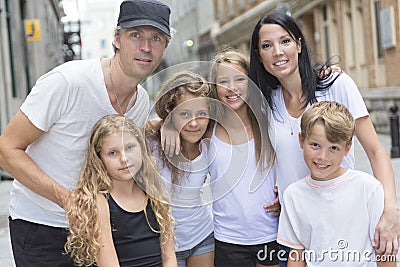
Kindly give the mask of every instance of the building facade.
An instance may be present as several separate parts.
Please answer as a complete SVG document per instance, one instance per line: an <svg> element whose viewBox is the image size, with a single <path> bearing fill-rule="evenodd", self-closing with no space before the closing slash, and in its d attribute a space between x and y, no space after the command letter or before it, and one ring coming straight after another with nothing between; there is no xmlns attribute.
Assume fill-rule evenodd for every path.
<svg viewBox="0 0 400 267"><path fill-rule="evenodd" d="M258 20L265 14L272 11L277 11L289 14L295 18L301 27L312 53L313 62L325 62L329 60L337 64L352 77L360 89L371 115L376 128L379 132L390 133L388 114L390 105L397 104L400 108L400 72L397 67L400 62L400 0L196 0L163 0L171 6L171 16L172 26L177 29L177 33L166 52L165 59L165 67L193 60L199 60L206 61L212 59L216 50L225 45L237 48L248 55L252 31ZM186 40L194 40L189 50L186 44Z"/></svg>
<svg viewBox="0 0 400 267"><path fill-rule="evenodd" d="M82 58L85 59L107 57L111 57L114 53L112 48L112 44L114 37L114 32L117 22L119 11L119 7L122 0L79 0L79 8L81 25L82 47Z"/></svg>
<svg viewBox="0 0 400 267"><path fill-rule="evenodd" d="M183 0L160 0L171 7L171 26L175 29L175 33L166 51L160 70L185 62L194 61L207 61L213 58L216 50L224 45L231 45L248 55L251 35L256 22L266 13L275 10L289 14L295 18L301 26L312 52L313 61L324 61L331 59L342 67L357 83L371 113L374 123L378 130L387 133L389 130L387 122L388 106L395 103L400 107L400 73L397 66L400 61L400 0ZM63 61L63 33L61 0L38 0L34 1L12 0L0 0L0 125L2 130L17 110L38 77ZM116 22L120 0L78 0L82 42L82 58L107 57L112 55L113 32ZM159 82L148 82L149 94L155 93L159 87Z"/></svg>
<svg viewBox="0 0 400 267"><path fill-rule="evenodd" d="M314 60L324 61L333 56L340 56L340 66L356 80L360 88L367 88L400 86L400 76L394 67L400 61L399 10L399 0L291 0L287 1L271 0L264 1L260 0L215 0L216 12L216 19L219 23L220 27L216 36L217 45L228 44L238 48L248 53L251 32L258 20L264 14L271 11L277 10L291 14L300 24L313 53Z"/></svg>
<svg viewBox="0 0 400 267"><path fill-rule="evenodd" d="M0 130L2 132L9 121L14 115L34 84L37 78L55 66L63 62L63 26L60 21L63 13L59 0L40 0L32 1L0 0Z"/></svg>

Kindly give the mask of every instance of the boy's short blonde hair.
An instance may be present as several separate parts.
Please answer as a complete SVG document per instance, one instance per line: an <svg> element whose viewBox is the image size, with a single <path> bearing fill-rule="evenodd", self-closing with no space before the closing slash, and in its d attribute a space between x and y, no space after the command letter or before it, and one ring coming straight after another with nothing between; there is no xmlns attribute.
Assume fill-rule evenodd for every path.
<svg viewBox="0 0 400 267"><path fill-rule="evenodd" d="M326 133L328 141L334 143L345 141L347 146L351 141L355 131L355 121L353 117L345 106L336 102L330 101L320 101L320 102L313 104L309 109L305 111L302 117L300 126L301 130L302 139L303 139L310 135L312 128L315 124L319 124L324 126Z"/></svg>

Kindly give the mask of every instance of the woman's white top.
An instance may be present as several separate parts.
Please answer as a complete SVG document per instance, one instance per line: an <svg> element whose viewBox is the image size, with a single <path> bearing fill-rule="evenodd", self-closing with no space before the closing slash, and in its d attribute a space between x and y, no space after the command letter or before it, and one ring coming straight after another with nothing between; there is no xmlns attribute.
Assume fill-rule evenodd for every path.
<svg viewBox="0 0 400 267"><path fill-rule="evenodd" d="M289 115L285 105L282 90L281 87L274 92L273 97L274 109L271 116L274 130L271 135L272 142L276 152L277 164L277 183L280 196L290 184L298 180L303 178L309 174L309 170L303 159L303 151L300 147L298 137L300 131L300 125L301 117L295 118ZM316 92L317 101L335 101L347 107L354 118L357 119L362 117L369 116L369 114L362 97L354 81L346 74L342 73L328 90ZM343 161L342 166L348 168L354 168L354 146L352 146L350 151ZM333 74L332 79L340 74ZM293 135L290 134L293 128ZM310 108L309 104L306 109Z"/></svg>

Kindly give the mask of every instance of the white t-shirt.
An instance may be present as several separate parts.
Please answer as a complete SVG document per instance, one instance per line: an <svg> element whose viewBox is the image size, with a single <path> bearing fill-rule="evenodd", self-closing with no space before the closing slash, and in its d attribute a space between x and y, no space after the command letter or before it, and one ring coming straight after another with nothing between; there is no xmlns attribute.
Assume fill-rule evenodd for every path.
<svg viewBox="0 0 400 267"><path fill-rule="evenodd" d="M309 176L291 184L283 194L284 204L280 217L278 237L277 242L291 248L308 250L306 255L310 257L307 262L308 266L376 266L373 243L375 228L383 212L384 202L383 188L379 181L369 174L349 169L342 175L329 181L320 181L314 180Z"/></svg>
<svg viewBox="0 0 400 267"><path fill-rule="evenodd" d="M204 188L204 184L208 174L207 145L201 142L201 154L196 158L191 161L184 163L180 163L177 167L186 172L179 179L180 183L177 185L171 183L172 176L171 171L168 167L164 165L155 146L158 143L153 141L152 144L153 150L153 154L155 158L161 174L166 184L170 198L172 210L172 215L176 223L174 232L175 238L175 251L183 251L191 249L197 245L213 232L213 225L211 209L208 204L204 202L202 196Z"/></svg>
<svg viewBox="0 0 400 267"><path fill-rule="evenodd" d="M40 77L25 101L21 106L21 110L36 127L45 132L42 136L28 147L27 152L43 171L63 186L69 189L75 188L82 166L86 150L87 139L92 126L105 115L117 113L111 105L105 85L100 59L73 61L61 65ZM36 223L58 227L67 227L67 220L64 210L51 201L31 191L16 180L14 180L10 195L10 214L13 219L21 219ZM134 120L139 126L143 127L149 113L149 96L142 86L138 86L138 95L136 103L125 115Z"/></svg>
<svg viewBox="0 0 400 267"><path fill-rule="evenodd" d="M278 218L272 216L264 210L263 206L273 201L276 197L273 189L275 184L274 175L274 168L269 170L261 171L257 168L254 145L254 139L246 143L239 145L233 145L225 143L215 136L215 128L212 136L209 150L210 170L210 179L213 202L214 230L214 235L217 240L228 243L244 245L255 245L262 244L276 240L278 222Z"/></svg>
<svg viewBox="0 0 400 267"><path fill-rule="evenodd" d="M273 123L271 135L272 142L276 152L277 176L277 183L279 190L279 195L282 195L287 186L309 174L309 170L303 159L303 151L300 147L298 137L300 130L300 125L301 117L297 118L291 117L287 111L283 98L282 89L280 88L274 92L273 97L274 108L271 122ZM342 104L348 108L355 120L369 115L362 97L354 81L346 74L342 73L328 90L323 92L319 91L316 92L317 101L335 101ZM342 162L342 166L346 168L354 168L354 146L352 146L349 153ZM332 79L340 74L336 73L330 78ZM293 135L290 134L293 127ZM309 104L306 109L310 108Z"/></svg>

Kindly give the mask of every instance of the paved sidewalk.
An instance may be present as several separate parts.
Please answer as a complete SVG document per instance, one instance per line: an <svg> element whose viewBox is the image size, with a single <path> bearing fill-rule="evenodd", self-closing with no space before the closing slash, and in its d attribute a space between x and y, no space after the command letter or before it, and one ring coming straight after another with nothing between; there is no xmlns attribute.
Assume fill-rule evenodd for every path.
<svg viewBox="0 0 400 267"><path fill-rule="evenodd" d="M13 261L10 242L9 238L8 221L9 192L12 181L0 181L0 267L15 267ZM366 156L359 143L355 141L356 169L365 171L372 174L368 159ZM391 159L392 165L393 166L396 179L396 187L398 203L400 204L400 157L395 159ZM379 138L388 153L390 154L391 142L390 136L384 135L380 135ZM400 262L396 265L400 267ZM398 258L400 260L400 252Z"/></svg>
<svg viewBox="0 0 400 267"><path fill-rule="evenodd" d="M13 261L12 253L11 248L9 236L8 219L9 210L8 212L9 201L9 192L11 185L12 181L0 181L0 267L14 267L15 265Z"/></svg>

